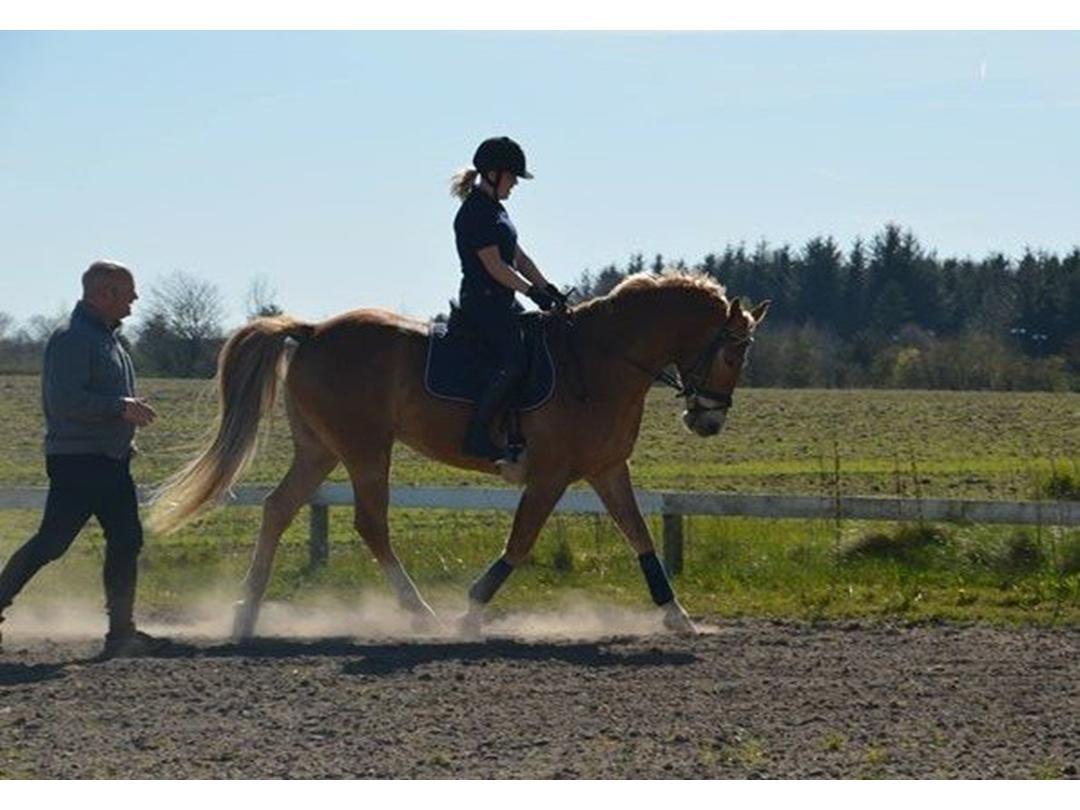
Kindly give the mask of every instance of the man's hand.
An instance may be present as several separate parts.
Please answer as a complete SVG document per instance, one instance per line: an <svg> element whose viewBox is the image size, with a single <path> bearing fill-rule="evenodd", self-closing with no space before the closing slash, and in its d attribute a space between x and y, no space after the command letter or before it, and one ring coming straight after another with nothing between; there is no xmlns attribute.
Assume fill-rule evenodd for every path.
<svg viewBox="0 0 1080 810"><path fill-rule="evenodd" d="M534 284L525 293L527 297L535 303L542 310L546 312L558 306L558 301L545 288L541 288Z"/></svg>
<svg viewBox="0 0 1080 810"><path fill-rule="evenodd" d="M121 416L127 422L133 424L138 427L143 427L151 423L157 416L156 412L144 399L138 398L123 398L124 406Z"/></svg>

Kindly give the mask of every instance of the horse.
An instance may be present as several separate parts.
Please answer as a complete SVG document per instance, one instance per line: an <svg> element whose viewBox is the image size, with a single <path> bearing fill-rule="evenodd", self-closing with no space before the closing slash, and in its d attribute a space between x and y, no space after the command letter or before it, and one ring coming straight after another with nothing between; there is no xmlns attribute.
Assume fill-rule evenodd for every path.
<svg viewBox="0 0 1080 810"><path fill-rule="evenodd" d="M354 493L354 525L394 590L399 603L423 627L442 627L395 554L388 529L389 473L392 445L398 440L430 458L460 468L499 474L500 464L464 455L461 450L472 405L433 397L423 383L429 324L380 309L357 309L315 324L287 315L255 318L229 336L220 353L216 377L220 403L213 438L197 456L164 481L152 497L148 526L163 533L176 530L218 504L254 457L259 420L273 407L281 377L294 454L288 471L263 502L261 525L232 626L236 640L251 638L281 535L328 474L341 462L346 468ZM517 472L523 489L501 557L472 585L462 629L481 628L485 607L515 567L527 559L545 522L569 485L584 479L595 491L638 558L651 595L669 632L693 634L696 627L672 590L634 496L629 464L639 431L647 392L659 376L685 398L684 426L700 437L714 436L723 427L754 332L769 308L768 300L749 311L705 274L670 271L630 275L605 295L542 317L557 374L554 393L541 408L520 414L520 430L527 442L524 469Z"/></svg>

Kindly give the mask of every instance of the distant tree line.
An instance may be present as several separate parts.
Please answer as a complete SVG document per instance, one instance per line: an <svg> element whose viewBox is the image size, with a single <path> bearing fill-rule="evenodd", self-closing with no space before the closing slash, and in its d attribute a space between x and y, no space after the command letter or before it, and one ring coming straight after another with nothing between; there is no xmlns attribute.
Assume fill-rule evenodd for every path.
<svg viewBox="0 0 1080 810"><path fill-rule="evenodd" d="M814 387L877 387L1018 390L1080 390L1080 247L1064 256L1028 250L1017 260L996 253L981 260L942 258L922 247L910 231L890 223L868 241L858 240L845 253L831 237L813 237L802 248L730 245L694 264L634 254L622 268L614 263L597 271L585 271L575 283L577 301L605 294L629 274L661 271L670 266L701 271L723 283L730 292L755 303L768 297L774 304L753 348L744 381L757 386ZM225 338L221 295L215 285L179 270L154 285L137 313L140 320L124 329L141 376L210 377L215 371L217 354ZM39 373L45 340L68 313L34 317L16 330L14 320L0 311L0 373ZM251 284L246 304L248 318L282 312L266 279L258 277Z"/></svg>
<svg viewBox="0 0 1080 810"><path fill-rule="evenodd" d="M138 306L138 320L133 324L125 323L121 331L121 340L128 346L140 376L181 377L210 377L215 373L218 353L225 340L224 308L220 292L214 284L184 271L175 271L152 286L148 295ZM15 329L13 318L0 311L0 373L40 373L45 342L55 328L66 321L70 313L66 311L49 316L34 316L21 329ZM255 277L249 289L246 314L251 317L281 314L282 310L274 301L275 294L263 277Z"/></svg>
<svg viewBox="0 0 1080 810"><path fill-rule="evenodd" d="M942 258L922 247L911 232L891 223L867 242L858 239L846 254L830 237L813 237L799 250L760 243L751 250L742 245L729 246L689 267L685 261L666 262L661 255L648 262L638 253L623 267L612 264L596 272L586 271L575 284L579 300L606 293L629 274L645 271L659 272L668 266L704 272L725 285L730 293L757 302L768 297L774 304L752 352L745 382L761 386L814 387L879 387L1018 390L1080 390L1080 247L1063 256L1029 250L1017 261L996 253L982 260Z"/></svg>

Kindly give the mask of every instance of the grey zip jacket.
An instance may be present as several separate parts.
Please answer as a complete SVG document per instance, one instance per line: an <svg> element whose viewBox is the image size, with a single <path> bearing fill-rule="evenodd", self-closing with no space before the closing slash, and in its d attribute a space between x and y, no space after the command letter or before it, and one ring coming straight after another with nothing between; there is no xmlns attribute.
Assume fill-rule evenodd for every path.
<svg viewBox="0 0 1080 810"><path fill-rule="evenodd" d="M98 454L121 460L130 457L135 427L123 419L124 398L135 396L135 381L132 361L117 335L119 324L109 324L82 302L78 302L67 325L60 327L50 336L45 349L42 379L42 395L46 424L45 455Z"/></svg>

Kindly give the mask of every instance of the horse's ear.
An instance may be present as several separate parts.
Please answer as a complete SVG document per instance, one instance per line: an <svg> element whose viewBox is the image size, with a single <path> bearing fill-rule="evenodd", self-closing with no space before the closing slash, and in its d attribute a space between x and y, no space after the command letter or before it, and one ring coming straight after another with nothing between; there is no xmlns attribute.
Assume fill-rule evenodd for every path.
<svg viewBox="0 0 1080 810"><path fill-rule="evenodd" d="M767 300L763 301L756 307L752 310L751 315L755 323L760 323L764 318L768 311L771 304L771 300Z"/></svg>
<svg viewBox="0 0 1080 810"><path fill-rule="evenodd" d="M730 303L728 314L728 317L731 318L738 314L743 312L742 306L740 297L734 297Z"/></svg>

